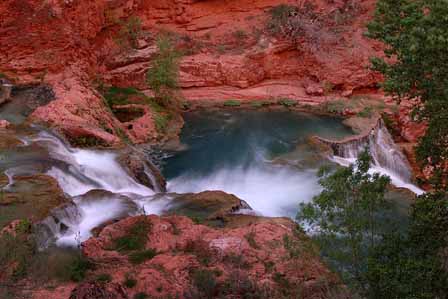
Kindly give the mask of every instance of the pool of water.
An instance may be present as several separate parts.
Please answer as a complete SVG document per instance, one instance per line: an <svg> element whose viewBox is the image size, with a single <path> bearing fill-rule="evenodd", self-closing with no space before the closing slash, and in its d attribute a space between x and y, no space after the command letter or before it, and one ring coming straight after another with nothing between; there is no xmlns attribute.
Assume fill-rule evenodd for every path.
<svg viewBox="0 0 448 299"><path fill-rule="evenodd" d="M231 193L248 202L255 211L265 216L295 216L299 202L310 201L320 190L315 173L325 159L308 143L308 138L313 135L336 139L353 134L351 129L343 125L340 119L327 117L320 117L308 114L288 111L217 111L215 112L192 112L184 115L186 124L182 132L181 141L186 146L186 150L174 154L165 160L163 172L168 181L168 191L182 193L209 190L221 190Z"/></svg>

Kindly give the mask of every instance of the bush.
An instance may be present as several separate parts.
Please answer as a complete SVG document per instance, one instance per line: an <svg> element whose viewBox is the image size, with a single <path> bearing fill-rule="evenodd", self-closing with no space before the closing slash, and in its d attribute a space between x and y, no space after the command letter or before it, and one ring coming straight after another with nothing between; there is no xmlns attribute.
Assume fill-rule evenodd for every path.
<svg viewBox="0 0 448 299"><path fill-rule="evenodd" d="M136 294L135 294L133 298L136 299L145 299L150 297L144 292L140 292Z"/></svg>
<svg viewBox="0 0 448 299"><path fill-rule="evenodd" d="M106 282L110 282L112 279L111 275L106 273L101 274L97 275L96 279L95 280L99 282L106 283Z"/></svg>
<svg viewBox="0 0 448 299"><path fill-rule="evenodd" d="M271 105L270 104L270 103L266 101L255 101L257 102L253 102L252 101L251 106L255 108L259 108L267 106Z"/></svg>
<svg viewBox="0 0 448 299"><path fill-rule="evenodd" d="M151 231L152 224L146 219L141 219L136 222L131 228L129 228L125 235L114 240L114 248L119 251L125 251L142 250L146 244L148 238L147 234Z"/></svg>
<svg viewBox="0 0 448 299"><path fill-rule="evenodd" d="M289 20L290 16L297 12L297 7L292 6L284 4L281 4L271 9L270 12L271 18L267 26L269 31L274 34L278 34L282 32L282 28L286 26Z"/></svg>
<svg viewBox="0 0 448 299"><path fill-rule="evenodd" d="M237 100L229 100L225 101L223 105L226 107L236 107L241 105L241 102Z"/></svg>
<svg viewBox="0 0 448 299"><path fill-rule="evenodd" d="M154 116L154 121L156 128L158 132L163 133L165 132L169 122L169 116L161 113L155 113Z"/></svg>
<svg viewBox="0 0 448 299"><path fill-rule="evenodd" d="M137 282L137 280L129 276L129 274L127 274L125 279L124 284L126 288L132 288L136 286Z"/></svg>
<svg viewBox="0 0 448 299"><path fill-rule="evenodd" d="M189 240L186 245L184 251L195 255L201 264L206 265L208 265L211 261L213 256L213 252L209 247L208 243L202 240L198 239L196 240Z"/></svg>
<svg viewBox="0 0 448 299"><path fill-rule="evenodd" d="M129 259L131 263L135 264L139 264L143 263L143 262L151 259L157 255L157 251L156 250L151 248L146 250L133 252L129 254Z"/></svg>
<svg viewBox="0 0 448 299"><path fill-rule="evenodd" d="M120 22L121 29L118 34L116 41L119 46L123 49L132 48L137 48L138 44L138 40L143 34L140 18L132 16L125 22Z"/></svg>
<svg viewBox="0 0 448 299"><path fill-rule="evenodd" d="M203 296L200 298L215 298L215 296L217 289L218 284L215 278L215 274L213 271L206 269L201 269L194 271L192 276L193 284L198 292Z"/></svg>
<svg viewBox="0 0 448 299"><path fill-rule="evenodd" d="M171 102L175 96L175 92L178 88L178 78L180 54L167 36L161 36L157 41L158 52L155 57L151 62L150 68L147 74L147 81L150 88L151 88L155 95L156 100L158 100L161 105L165 106Z"/></svg>
<svg viewBox="0 0 448 299"><path fill-rule="evenodd" d="M356 115L360 116L358 117L368 118L372 117L373 112L373 108L371 107L366 107Z"/></svg>
<svg viewBox="0 0 448 299"><path fill-rule="evenodd" d="M255 232L251 232L247 234L246 233L245 238L251 247L255 249L260 249L260 246L256 243L255 236Z"/></svg>
<svg viewBox="0 0 448 299"><path fill-rule="evenodd" d="M72 281L79 282L85 279L87 271L93 268L93 264L87 259L83 256L81 255L76 258L68 268L70 274L70 278Z"/></svg>
<svg viewBox="0 0 448 299"><path fill-rule="evenodd" d="M289 99L280 99L279 101L278 99L278 104L283 105L285 107L292 107L297 105L297 101Z"/></svg>

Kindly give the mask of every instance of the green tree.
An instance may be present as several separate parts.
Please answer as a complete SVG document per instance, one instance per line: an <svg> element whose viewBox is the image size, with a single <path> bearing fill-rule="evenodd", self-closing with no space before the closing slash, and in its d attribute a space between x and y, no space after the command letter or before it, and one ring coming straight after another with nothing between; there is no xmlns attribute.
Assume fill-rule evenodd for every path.
<svg viewBox="0 0 448 299"><path fill-rule="evenodd" d="M167 36L161 36L157 41L158 52L153 59L149 70L147 74L147 80L148 84L155 94L155 98L161 105L174 104L176 103L176 91L179 87L178 82L179 66L180 54Z"/></svg>
<svg viewBox="0 0 448 299"><path fill-rule="evenodd" d="M297 216L298 220L304 222L317 232L317 238L323 248L332 248L326 254L334 261L344 268L343 274L346 282L352 285L359 293L366 289L362 273L367 260L368 249L376 246L380 229L375 218L380 211L384 210L387 205L384 197L386 188L390 181L389 177L376 174L368 174L371 159L367 149L359 157L355 165L351 165L347 168L339 168L333 174L324 169L319 172L320 178L319 182L324 190L309 203L301 205L301 209Z"/></svg>
<svg viewBox="0 0 448 299"><path fill-rule="evenodd" d="M385 80L383 86L386 91L394 95L399 99L407 98L419 100L420 104L415 106L414 115L417 120L427 121L428 129L424 137L420 140L416 153L419 160L423 166L431 166L434 170L435 177L434 186L448 178L444 163L448 158L448 16L448 1L444 0L378 0L374 19L368 26L368 36L381 41L386 45L385 58L376 58L372 60L374 68L384 74Z"/></svg>
<svg viewBox="0 0 448 299"><path fill-rule="evenodd" d="M425 194L418 197L411 210L411 222L407 235L394 232L384 235L382 241L371 252L366 270L366 278L370 287L368 298L386 298L397 299L406 298L421 299L448 298L448 276L444 269L447 257L446 251L447 245L446 228L448 224L448 197L442 193L433 194Z"/></svg>

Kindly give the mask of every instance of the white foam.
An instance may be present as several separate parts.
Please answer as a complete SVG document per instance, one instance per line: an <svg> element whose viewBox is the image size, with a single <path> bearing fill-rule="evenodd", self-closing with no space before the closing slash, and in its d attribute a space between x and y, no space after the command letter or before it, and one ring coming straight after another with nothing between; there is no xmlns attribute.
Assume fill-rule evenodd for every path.
<svg viewBox="0 0 448 299"><path fill-rule="evenodd" d="M266 216L287 216L294 217L299 203L310 201L321 189L317 182L316 171L301 171L285 166L278 166L266 164L258 165L254 164L247 168L240 167L228 168L222 168L210 174L202 176L198 176L191 173L187 173L167 182L169 192L185 193L194 192L194 193L209 190L221 190L225 192L233 194L244 200L255 210Z"/></svg>

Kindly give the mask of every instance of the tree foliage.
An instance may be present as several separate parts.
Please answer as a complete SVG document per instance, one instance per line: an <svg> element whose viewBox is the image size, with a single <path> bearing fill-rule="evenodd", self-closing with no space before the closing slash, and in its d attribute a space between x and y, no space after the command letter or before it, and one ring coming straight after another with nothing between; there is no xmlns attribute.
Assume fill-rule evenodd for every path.
<svg viewBox="0 0 448 299"><path fill-rule="evenodd" d="M376 245L379 233L379 226L375 218L379 212L386 208L385 193L386 187L390 181L389 177L376 174L368 174L371 159L367 150L360 155L356 165L351 165L347 168L340 168L333 173L322 169L319 182L324 190L309 203L301 205L300 211L297 216L298 220L306 222L318 233L318 239L322 242L324 247L332 247L332 250L327 252L331 259L344 265L346 281L351 284L360 291L365 288L362 276L362 270L364 266L368 249Z"/></svg>
<svg viewBox="0 0 448 299"><path fill-rule="evenodd" d="M417 155L423 166L431 166L439 179L447 178L447 174L444 168L444 163L448 158L448 17L448 1L444 0L378 0L377 7L374 20L368 25L368 36L381 41L386 45L385 58L376 58L372 60L374 68L385 75L384 90L400 98L408 98L420 100L414 111L416 119L428 121L428 129L426 135L422 138L416 151Z"/></svg>

